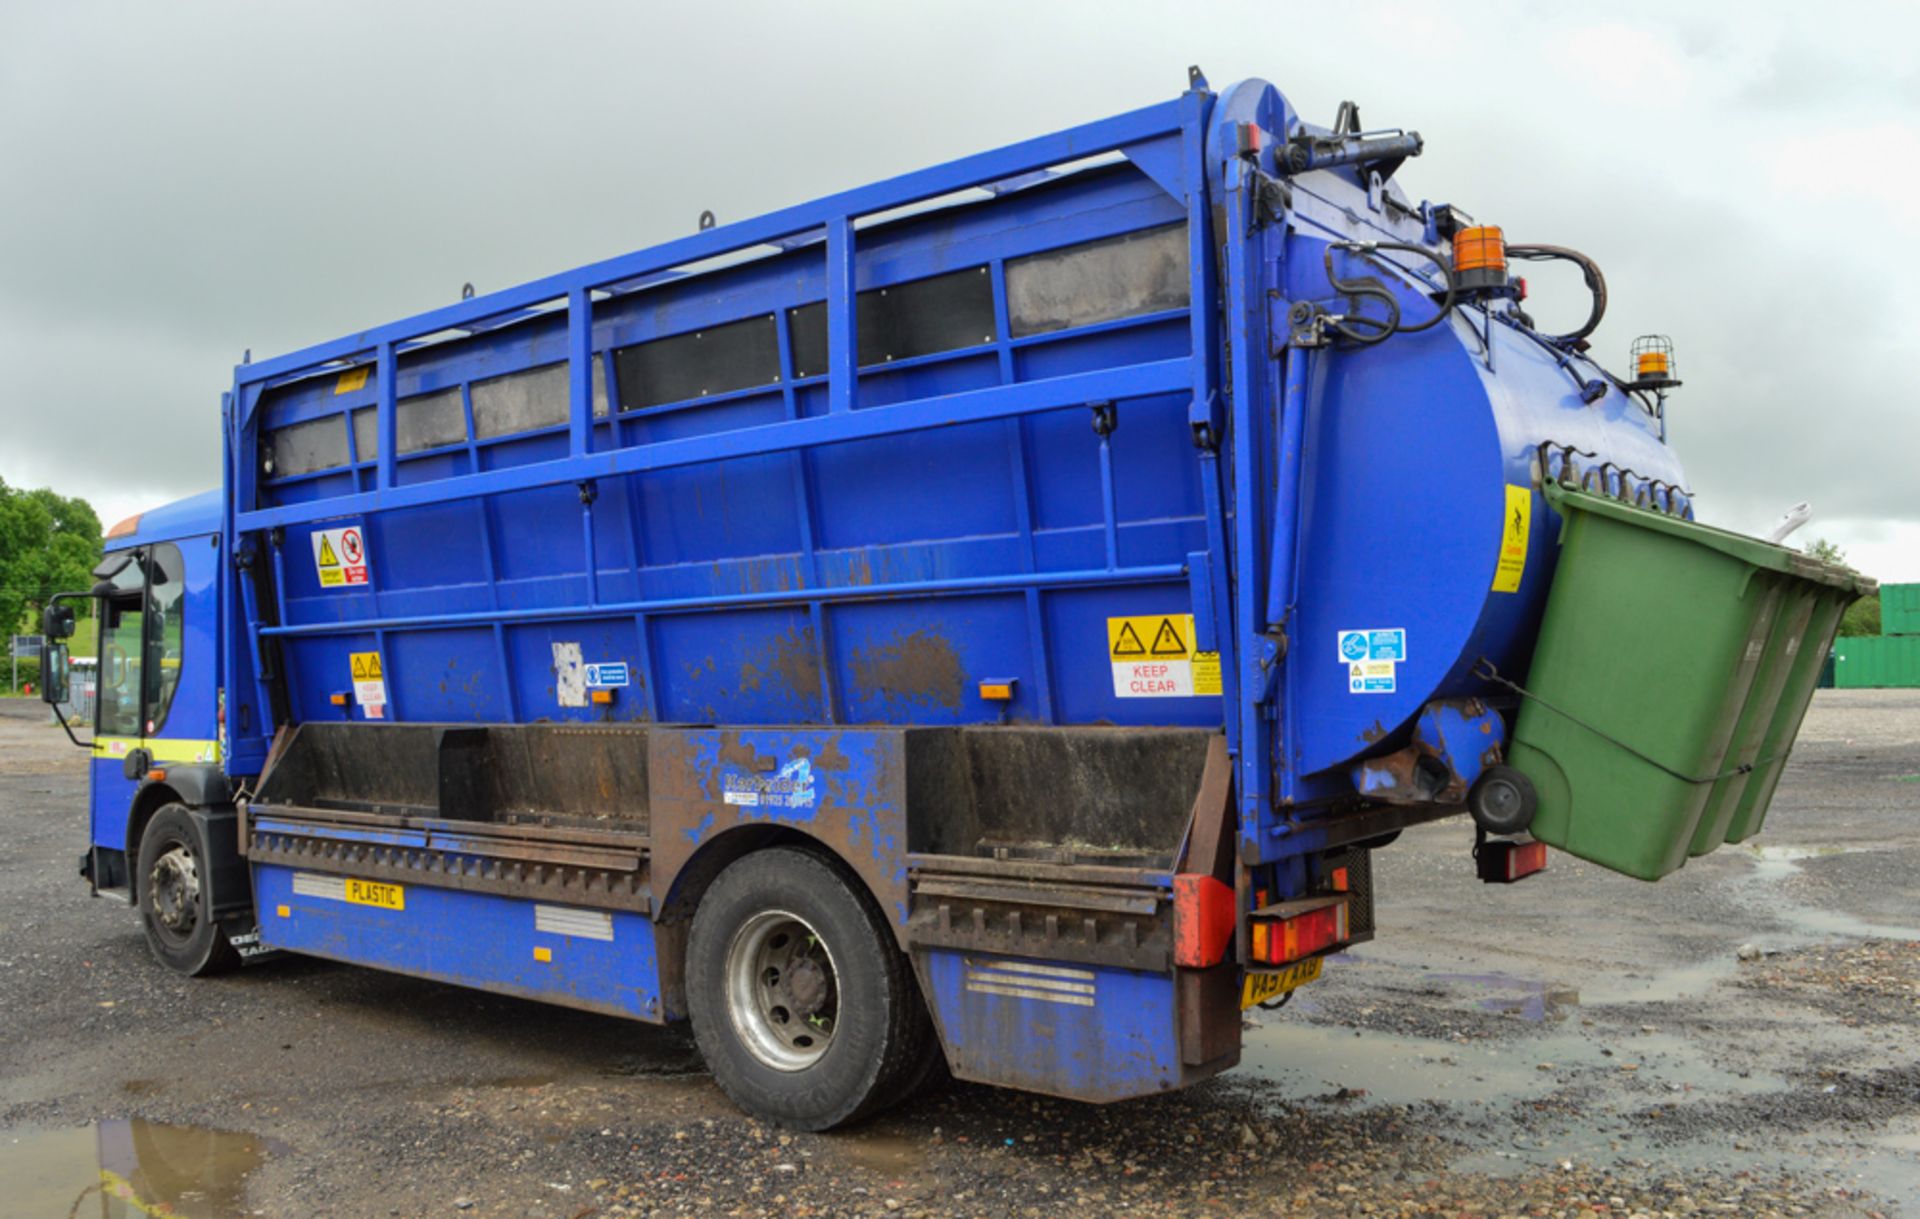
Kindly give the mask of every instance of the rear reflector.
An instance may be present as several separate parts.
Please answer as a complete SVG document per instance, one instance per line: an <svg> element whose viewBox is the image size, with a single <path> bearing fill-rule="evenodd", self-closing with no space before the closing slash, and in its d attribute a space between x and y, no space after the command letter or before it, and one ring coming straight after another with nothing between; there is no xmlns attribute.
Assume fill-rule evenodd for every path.
<svg viewBox="0 0 1920 1219"><path fill-rule="evenodd" d="M1344 895L1312 898L1256 909L1253 913L1253 958L1268 964L1286 964L1344 944L1349 940L1348 900Z"/></svg>
<svg viewBox="0 0 1920 1219"><path fill-rule="evenodd" d="M1486 883L1511 883L1545 869L1547 862L1547 849L1544 843L1528 839L1516 841L1485 841L1476 848L1476 861L1479 878Z"/></svg>
<svg viewBox="0 0 1920 1219"><path fill-rule="evenodd" d="M1221 963L1235 930L1235 906L1233 889L1211 875L1181 873L1174 876L1173 924L1175 965L1186 968L1205 968Z"/></svg>

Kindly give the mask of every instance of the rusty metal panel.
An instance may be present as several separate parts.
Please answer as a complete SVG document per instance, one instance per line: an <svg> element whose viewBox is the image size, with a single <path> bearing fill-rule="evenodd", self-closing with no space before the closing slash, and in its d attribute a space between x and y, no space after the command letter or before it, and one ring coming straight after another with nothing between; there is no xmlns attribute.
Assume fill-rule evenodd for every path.
<svg viewBox="0 0 1920 1219"><path fill-rule="evenodd" d="M996 903L1020 905L1042 905L1066 909L1121 914L1152 915L1162 904L1153 893L1128 894L1124 892L1071 886L1064 884L1023 884L1016 882L986 882L961 878L919 877L913 883L914 898L950 898L959 903Z"/></svg>
<svg viewBox="0 0 1920 1219"><path fill-rule="evenodd" d="M297 726L259 784L255 812L283 806L406 817L542 825L596 825L643 834L649 828L647 726L554 724L508 725L310 723Z"/></svg>
<svg viewBox="0 0 1920 1219"><path fill-rule="evenodd" d="M1209 740L1198 792L1195 796L1185 852L1180 871L1210 876L1229 883L1233 873L1235 826L1230 800L1232 766L1224 735L1215 735Z"/></svg>
<svg viewBox="0 0 1920 1219"><path fill-rule="evenodd" d="M1082 243L1007 261L1006 274L1008 308L1012 333L1018 337L1046 333L1162 311L1184 309L1189 305L1189 267L1185 224L1175 224Z"/></svg>
<svg viewBox="0 0 1920 1219"><path fill-rule="evenodd" d="M1357 762L1351 771L1355 787L1364 797L1392 804L1458 804L1485 767L1501 762L1505 728L1501 714L1476 698L1434 701L1426 705L1417 719L1408 745L1394 752Z"/></svg>
<svg viewBox="0 0 1920 1219"><path fill-rule="evenodd" d="M483 893L589 907L648 912L652 909L652 892L644 859L633 855L626 860L610 857L590 862L558 862L550 859L473 854L440 845L394 845L291 832L255 821L248 836L247 858L250 864L279 866L406 885Z"/></svg>
<svg viewBox="0 0 1920 1219"><path fill-rule="evenodd" d="M1176 1012L1182 1063L1192 1066L1215 1064L1220 1070L1238 1063L1241 1046L1240 969L1236 963L1227 962L1205 970L1176 970Z"/></svg>
<svg viewBox="0 0 1920 1219"><path fill-rule="evenodd" d="M670 902L676 881L700 850L734 830L749 827L782 827L818 841L855 872L867 886L903 943L908 915L905 731L896 729L655 728L649 735L654 878L657 888Z"/></svg>

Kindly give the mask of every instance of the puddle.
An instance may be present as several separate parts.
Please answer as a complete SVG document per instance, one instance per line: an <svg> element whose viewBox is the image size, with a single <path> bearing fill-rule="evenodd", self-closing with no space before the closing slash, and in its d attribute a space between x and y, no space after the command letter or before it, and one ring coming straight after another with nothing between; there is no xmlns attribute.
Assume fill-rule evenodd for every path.
<svg viewBox="0 0 1920 1219"><path fill-rule="evenodd" d="M1868 1140L1864 1146L1853 1150L1858 1158L1853 1166L1853 1175L1865 1186L1884 1197L1909 1206L1920 1206L1920 1118L1898 1117L1889 1122L1883 1133Z"/></svg>
<svg viewBox="0 0 1920 1219"><path fill-rule="evenodd" d="M1659 1033L1604 1037L1566 1031L1521 1042L1486 1043L1398 1037L1292 1023L1272 1023L1245 1032L1241 1067L1272 1084L1278 1097L1293 1100L1342 1102L1341 1091L1365 1093L1362 1103L1412 1104L1426 1101L1478 1105L1537 1099L1570 1084L1631 1074L1632 1086L1621 1098L1627 1109L1704 1097L1779 1090L1787 1086L1779 1077L1760 1072L1738 1073L1713 1065L1695 1044L1679 1036Z"/></svg>
<svg viewBox="0 0 1920 1219"><path fill-rule="evenodd" d="M1425 982L1469 988L1479 994L1472 1000L1479 1009L1514 1016L1533 1023L1565 1020L1569 1009L1580 1005L1580 992L1574 988L1502 972L1481 973L1434 973L1426 975Z"/></svg>
<svg viewBox="0 0 1920 1219"><path fill-rule="evenodd" d="M1805 937L1823 937L1870 938L1920 941L1920 928L1871 922L1843 912L1782 900L1770 893L1767 900L1767 913ZM1755 868L1749 879L1759 882L1773 882L1783 880L1801 871L1801 861L1861 852L1863 848L1834 846L1803 847L1781 845L1751 848Z"/></svg>
<svg viewBox="0 0 1920 1219"><path fill-rule="evenodd" d="M1824 858L1860 852L1861 848L1834 846L1806 847L1785 845L1754 846L1747 850L1755 863L1754 878L1761 880L1776 880L1783 879L1801 870L1799 864L1806 859Z"/></svg>
<svg viewBox="0 0 1920 1219"><path fill-rule="evenodd" d="M925 1169L926 1151L924 1142L899 1135L868 1131L836 1139L834 1148L855 1165L872 1172L891 1182L913 1177Z"/></svg>
<svg viewBox="0 0 1920 1219"><path fill-rule="evenodd" d="M26 1219L81 1214L108 1219L135 1219L140 1216L165 1216L169 1219L230 1219L247 1213L242 1202L246 1176L264 1161L268 1145L253 1136L133 1120L106 1121L78 1129L19 1129L0 1131L0 1179L6 1190L0 1197L0 1219Z"/></svg>
<svg viewBox="0 0 1920 1219"><path fill-rule="evenodd" d="M1645 974L1607 972L1600 975L1587 992L1587 1002L1593 1006L1675 1002L1704 995L1722 981L1732 978L1737 973L1737 959L1730 953L1722 956Z"/></svg>
<svg viewBox="0 0 1920 1219"><path fill-rule="evenodd" d="M1342 1089L1365 1093L1364 1102L1408 1104L1431 1100L1478 1104L1548 1090L1553 1081L1529 1062L1500 1048L1430 1039L1396 1037L1290 1023L1272 1023L1244 1032L1241 1070L1256 1073L1286 1099L1334 1100Z"/></svg>

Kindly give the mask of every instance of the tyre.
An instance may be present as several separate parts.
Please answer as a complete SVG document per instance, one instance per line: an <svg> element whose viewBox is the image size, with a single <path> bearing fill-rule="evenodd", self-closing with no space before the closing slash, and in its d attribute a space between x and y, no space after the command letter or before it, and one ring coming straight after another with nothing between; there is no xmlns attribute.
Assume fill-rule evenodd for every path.
<svg viewBox="0 0 1920 1219"><path fill-rule="evenodd" d="M230 970L240 963L239 956L210 914L213 904L208 882L211 874L188 810L178 803L163 806L148 824L139 847L137 876L141 917L151 951L165 966L185 976L204 976Z"/></svg>
<svg viewBox="0 0 1920 1219"><path fill-rule="evenodd" d="M930 1024L906 958L862 888L830 861L811 851L781 847L749 854L722 871L695 909L688 950L687 991L695 1039L717 1082L739 1107L760 1117L800 1129L820 1131L863 1119L898 1100L925 1067Z"/></svg>
<svg viewBox="0 0 1920 1219"><path fill-rule="evenodd" d="M1489 834L1507 836L1523 833L1530 825L1537 810L1537 794L1531 780L1522 772L1509 766L1497 764L1487 767L1468 794L1469 810L1476 823Z"/></svg>
<svg viewBox="0 0 1920 1219"><path fill-rule="evenodd" d="M938 1095L952 1083L953 1079L943 1046L936 1031L929 1026L921 1054L909 1067L899 1093L901 1100L924 1099Z"/></svg>

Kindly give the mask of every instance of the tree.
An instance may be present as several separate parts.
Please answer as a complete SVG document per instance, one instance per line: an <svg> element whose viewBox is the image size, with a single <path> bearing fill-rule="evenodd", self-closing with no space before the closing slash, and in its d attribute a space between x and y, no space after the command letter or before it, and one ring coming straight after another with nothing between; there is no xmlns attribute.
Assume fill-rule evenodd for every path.
<svg viewBox="0 0 1920 1219"><path fill-rule="evenodd" d="M1824 538L1816 538L1807 543L1803 548L1803 553L1821 561L1838 565L1846 565L1846 556L1844 550L1836 544Z"/></svg>
<svg viewBox="0 0 1920 1219"><path fill-rule="evenodd" d="M97 514L83 498L62 496L49 489L13 489L0 480L0 634L11 634L31 612L35 619L56 592L84 591L92 585L91 571L102 554L101 529ZM37 629L37 622L29 626L29 633Z"/></svg>
<svg viewBox="0 0 1920 1219"><path fill-rule="evenodd" d="M1853 603L1844 611L1838 631L1839 636L1876 636L1882 633L1881 606L1878 591ZM1848 566L1844 550L1836 544L1824 538L1818 538L1807 543L1803 550L1808 556L1833 564Z"/></svg>

